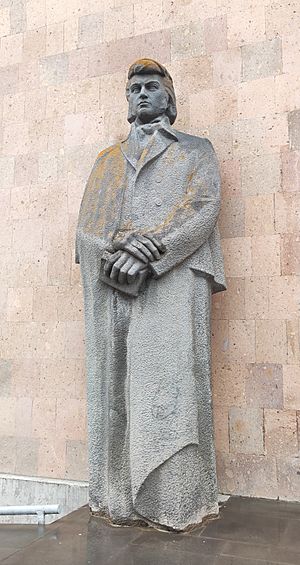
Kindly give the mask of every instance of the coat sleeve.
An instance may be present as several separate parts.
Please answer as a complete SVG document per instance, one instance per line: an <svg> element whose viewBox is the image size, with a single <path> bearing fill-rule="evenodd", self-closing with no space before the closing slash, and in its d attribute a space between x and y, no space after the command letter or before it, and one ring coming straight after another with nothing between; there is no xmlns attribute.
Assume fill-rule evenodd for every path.
<svg viewBox="0 0 300 565"><path fill-rule="evenodd" d="M158 226L152 233L158 237L166 245L166 251L160 260L151 263L151 269L154 276L158 278L185 260L207 241L216 224L220 208L220 178L218 164L214 150L209 140L201 138L201 145L196 153L195 167L193 173L187 181L186 197L172 212L162 226Z"/></svg>

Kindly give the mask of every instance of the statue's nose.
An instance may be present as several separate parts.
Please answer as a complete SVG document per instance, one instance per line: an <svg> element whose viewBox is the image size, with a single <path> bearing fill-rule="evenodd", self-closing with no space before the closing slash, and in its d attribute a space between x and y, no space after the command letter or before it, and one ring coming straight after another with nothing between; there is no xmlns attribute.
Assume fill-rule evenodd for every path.
<svg viewBox="0 0 300 565"><path fill-rule="evenodd" d="M147 93L144 86L142 86L140 93L140 97L143 98L147 98Z"/></svg>

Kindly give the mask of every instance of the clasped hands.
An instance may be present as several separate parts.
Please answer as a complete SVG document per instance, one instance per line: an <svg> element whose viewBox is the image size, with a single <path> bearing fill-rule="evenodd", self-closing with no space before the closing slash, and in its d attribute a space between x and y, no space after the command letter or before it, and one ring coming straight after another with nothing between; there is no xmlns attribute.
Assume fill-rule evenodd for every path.
<svg viewBox="0 0 300 565"><path fill-rule="evenodd" d="M140 272L149 267L149 263L160 259L165 250L165 246L157 239L151 235L130 234L123 239L113 243L114 251L106 261L104 267L105 274L112 280L122 284L132 284Z"/></svg>

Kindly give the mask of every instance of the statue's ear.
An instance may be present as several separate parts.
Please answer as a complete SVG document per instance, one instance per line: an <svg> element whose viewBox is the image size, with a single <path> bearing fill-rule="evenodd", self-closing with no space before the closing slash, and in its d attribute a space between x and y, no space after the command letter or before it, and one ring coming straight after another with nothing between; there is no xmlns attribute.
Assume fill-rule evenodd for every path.
<svg viewBox="0 0 300 565"><path fill-rule="evenodd" d="M131 105L129 101L128 102L128 114L127 119L130 124L134 122L136 118L136 115L133 113Z"/></svg>

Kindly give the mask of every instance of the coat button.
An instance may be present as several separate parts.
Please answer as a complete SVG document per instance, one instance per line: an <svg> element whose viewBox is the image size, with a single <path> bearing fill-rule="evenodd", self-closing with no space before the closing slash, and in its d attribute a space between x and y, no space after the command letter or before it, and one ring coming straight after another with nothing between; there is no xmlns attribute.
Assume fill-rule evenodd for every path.
<svg viewBox="0 0 300 565"><path fill-rule="evenodd" d="M157 178L155 179L157 183L161 183L162 181L162 177L161 176L157 176L159 177L155 177Z"/></svg>
<svg viewBox="0 0 300 565"><path fill-rule="evenodd" d="M156 198L155 197L154 202L157 206L161 206L162 204L162 200L160 198Z"/></svg>

